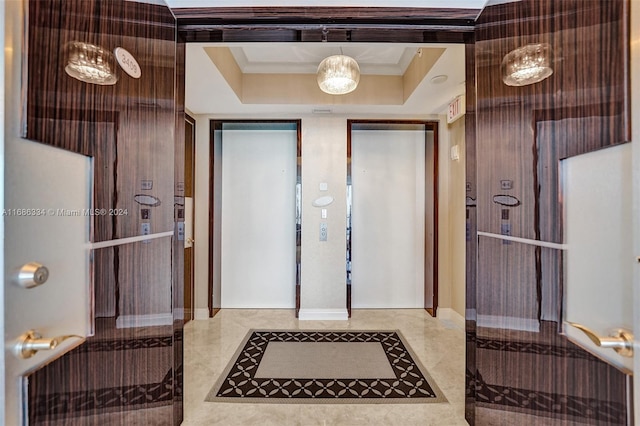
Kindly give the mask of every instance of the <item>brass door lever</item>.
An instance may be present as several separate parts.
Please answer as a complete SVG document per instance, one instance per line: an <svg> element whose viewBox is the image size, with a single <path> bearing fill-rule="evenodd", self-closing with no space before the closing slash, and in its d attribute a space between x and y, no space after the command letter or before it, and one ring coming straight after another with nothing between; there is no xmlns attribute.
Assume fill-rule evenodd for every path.
<svg viewBox="0 0 640 426"><path fill-rule="evenodd" d="M76 337L77 338L83 339L83 337L78 335L67 335L50 338L42 338L41 334L34 330L29 330L18 338L16 343L14 346L14 352L17 357L21 359L28 359L35 355L38 351L45 350L53 350L62 342L67 339Z"/></svg>
<svg viewBox="0 0 640 426"><path fill-rule="evenodd" d="M587 327L577 323L569 322L567 323L580 330L589 337L590 340L598 346L604 348L609 348L613 349L622 356L629 357L633 357L633 334L625 329L617 329L607 337L602 337Z"/></svg>

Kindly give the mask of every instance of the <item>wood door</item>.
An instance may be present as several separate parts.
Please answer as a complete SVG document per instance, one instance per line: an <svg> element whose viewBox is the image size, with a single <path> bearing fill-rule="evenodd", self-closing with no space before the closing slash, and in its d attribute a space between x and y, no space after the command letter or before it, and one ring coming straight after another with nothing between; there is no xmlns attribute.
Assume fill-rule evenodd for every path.
<svg viewBox="0 0 640 426"><path fill-rule="evenodd" d="M5 331L7 349L13 349L21 332L36 328L46 339L62 335L81 335L84 339L70 338L51 350L40 351L26 361L7 353L7 377L3 424L97 423L102 424L180 424L182 417L182 322L174 312L176 295L182 294L181 280L181 260L174 259L174 166L177 113L176 87L176 21L167 6L125 1L7 1L3 16L8 71L3 80L7 101L7 166L5 193L12 208L45 207L47 217L4 223L12 228L4 240L8 247L23 247L5 258L5 278L19 265L33 259L49 267L50 279L39 288L26 290L5 282L4 324L20 324ZM66 50L72 40L97 45L107 57L118 46L130 52L138 60L140 79L117 69L118 81L112 85L91 84L68 75ZM81 239L64 225L69 220L79 221L84 235ZM86 309L87 328L73 315L78 309ZM91 210L69 200L84 196ZM52 245L39 244L39 237L55 239ZM66 352L75 341L82 344Z"/></svg>
<svg viewBox="0 0 640 426"><path fill-rule="evenodd" d="M184 313L185 322L195 318L194 264L195 253L194 224L194 218L195 170L195 129L196 123L194 119L188 115L185 115L184 158L185 158L184 171L184 195L185 199L184 220L185 231L184 236Z"/></svg>
<svg viewBox="0 0 640 426"><path fill-rule="evenodd" d="M549 424L561 421L574 423L627 424L632 412L628 403L631 377L568 340L563 329L565 297L563 260L571 247L565 246L559 164L561 160L629 141L629 60L628 1L578 1L526 0L486 6L476 21L475 72L476 102L469 119L475 122L475 135L467 133L469 229L478 230L468 241L467 269L475 285L467 285L467 418L470 424ZM521 65L532 58L519 54L532 45L543 45L538 51L549 49L553 74L540 81L520 86L507 85L503 77L503 58L511 52L519 56ZM605 297L607 283L600 290Z"/></svg>

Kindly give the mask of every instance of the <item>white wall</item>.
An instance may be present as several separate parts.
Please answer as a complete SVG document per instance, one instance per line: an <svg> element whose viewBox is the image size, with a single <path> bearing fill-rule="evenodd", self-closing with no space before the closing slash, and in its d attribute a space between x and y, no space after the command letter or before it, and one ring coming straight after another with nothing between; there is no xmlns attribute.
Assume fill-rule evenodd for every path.
<svg viewBox="0 0 640 426"><path fill-rule="evenodd" d="M310 117L302 119L302 240L301 263L301 319L347 319L346 302L346 143L347 126L346 119L339 117ZM328 213L327 219L321 219L319 208L311 206L314 199L325 195L333 196L335 201L327 207ZM319 241L319 229L321 220L328 224L328 240L324 242ZM328 191L319 191L319 185L322 181L328 184Z"/></svg>
<svg viewBox="0 0 640 426"><path fill-rule="evenodd" d="M346 153L347 119L403 119L440 120L439 137L439 251L438 266L440 273L439 287L440 295L439 307L445 311L452 308L452 300L462 301L461 316L464 311L464 285L453 288L452 270L464 272L465 253L464 231L455 238L463 238L453 251L450 241L452 222L447 218L451 212L449 191L451 180L464 180L464 166L462 158L459 167L449 167L449 132L445 116L414 116L408 117L386 116L317 116L302 116L302 179L303 191L302 210L302 243L301 308L308 310L305 314L337 318L343 318L346 301L345 278L346 226ZM249 119L297 119L301 116L237 117L194 115L196 122L196 138L195 293L196 319L206 319L208 273L209 167L210 119L238 118ZM324 194L318 188L319 182L327 182L329 189L326 194L332 195L335 199L328 212L329 241L320 243L319 238L320 210L310 205L314 199ZM463 205L460 214L464 215Z"/></svg>

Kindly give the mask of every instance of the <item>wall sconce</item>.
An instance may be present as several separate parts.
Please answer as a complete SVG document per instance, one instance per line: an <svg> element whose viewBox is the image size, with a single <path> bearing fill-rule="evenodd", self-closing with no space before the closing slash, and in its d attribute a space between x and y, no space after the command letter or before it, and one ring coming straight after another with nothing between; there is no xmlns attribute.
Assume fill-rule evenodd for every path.
<svg viewBox="0 0 640 426"><path fill-rule="evenodd" d="M551 56L552 52L549 44L544 43L526 45L513 50L504 56L501 66L502 79L506 85L519 87L536 83L541 81L547 78L553 74L553 70L551 66L552 60Z"/></svg>
<svg viewBox="0 0 640 426"><path fill-rule="evenodd" d="M116 74L115 59L113 54L109 51L99 46L78 41L73 41L65 44L65 58L66 62L65 71L68 75L81 81L88 83L100 85L113 85L117 82L118 78Z"/></svg>
<svg viewBox="0 0 640 426"><path fill-rule="evenodd" d="M327 57L319 64L317 72L317 81L320 88L323 92L334 95L346 94L351 92L356 89L360 79L360 70L357 62L352 58L348 56L340 54Z"/></svg>

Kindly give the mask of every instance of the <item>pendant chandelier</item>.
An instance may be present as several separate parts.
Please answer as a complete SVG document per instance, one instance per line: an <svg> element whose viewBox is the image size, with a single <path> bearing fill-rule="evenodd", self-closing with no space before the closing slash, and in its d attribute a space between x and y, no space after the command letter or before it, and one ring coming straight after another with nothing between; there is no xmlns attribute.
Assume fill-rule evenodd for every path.
<svg viewBox="0 0 640 426"><path fill-rule="evenodd" d="M552 58L550 44L542 43L539 44L530 44L513 50L504 57L501 65L502 77L505 84L511 86L523 86L533 84L541 81L547 78L553 74L553 70L551 66Z"/></svg>
<svg viewBox="0 0 640 426"><path fill-rule="evenodd" d="M347 94L355 90L360 80L360 70L357 62L352 57L341 54L327 57L319 64L317 72L317 81L320 88L323 92L333 95Z"/></svg>
<svg viewBox="0 0 640 426"><path fill-rule="evenodd" d="M116 68L114 55L109 51L99 46L78 41L72 41L65 46L65 57L66 61L65 72L70 76L84 82L99 85L113 85L117 82L118 78L115 72Z"/></svg>

